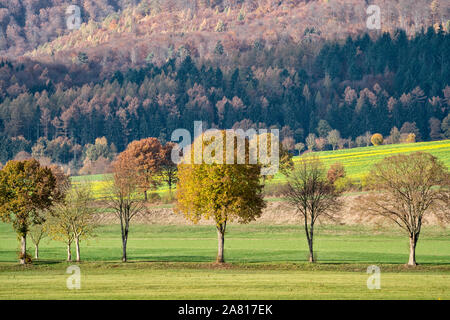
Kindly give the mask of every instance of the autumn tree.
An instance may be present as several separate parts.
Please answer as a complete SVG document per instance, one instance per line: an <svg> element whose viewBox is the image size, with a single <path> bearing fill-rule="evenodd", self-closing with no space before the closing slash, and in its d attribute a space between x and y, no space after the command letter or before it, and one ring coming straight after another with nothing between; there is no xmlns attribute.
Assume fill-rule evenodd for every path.
<svg viewBox="0 0 450 320"><path fill-rule="evenodd" d="M415 252L425 215L434 214L441 221L448 221L450 217L450 205L449 198L450 178L447 167L434 156L427 153L417 152L412 154L402 154L388 157L376 164L369 174L368 179L372 192L361 200L363 212L373 217L381 217L387 219L405 231L409 237L410 251L408 265L413 266L417 265Z"/></svg>
<svg viewBox="0 0 450 320"><path fill-rule="evenodd" d="M327 138L328 143L332 146L333 150L336 150L337 146L338 146L341 139L340 133L339 131L334 129L335 130L332 130L328 133Z"/></svg>
<svg viewBox="0 0 450 320"><path fill-rule="evenodd" d="M307 149L312 152L316 146L316 138L317 138L315 134L311 133L307 136L306 141Z"/></svg>
<svg viewBox="0 0 450 320"><path fill-rule="evenodd" d="M134 164L128 161L127 157L118 157L114 163L113 161L113 176L110 182L111 187L110 194L107 201L109 207L120 221L122 245L122 262L127 262L127 244L131 221L138 215L146 212L144 202L137 197L136 194L138 190L137 183L139 180L138 174L135 169Z"/></svg>
<svg viewBox="0 0 450 320"><path fill-rule="evenodd" d="M383 142L383 136L381 134L377 133L373 135L372 135L371 139L371 143L375 146L378 146L382 144Z"/></svg>
<svg viewBox="0 0 450 320"><path fill-rule="evenodd" d="M337 216L336 214L341 205L339 198L340 193L331 182L327 180L326 172L320 160L316 157L302 157L293 170L287 178L288 183L285 193L286 198L291 205L301 214L304 221L304 227L309 249L309 262L314 263L316 260L313 247L315 223L320 219L327 219L336 220Z"/></svg>
<svg viewBox="0 0 450 320"><path fill-rule="evenodd" d="M51 214L47 211L45 220L44 227L45 232L49 235L52 240L61 241L66 245L67 261L72 261L72 250L71 250L74 237L70 223L70 219L68 216L64 215L65 211L61 211L56 215Z"/></svg>
<svg viewBox="0 0 450 320"><path fill-rule="evenodd" d="M304 149L305 148L305 144L300 142L300 143L295 144L295 148L298 152L298 155L301 155L301 153Z"/></svg>
<svg viewBox="0 0 450 320"><path fill-rule="evenodd" d="M345 177L346 175L345 169L342 163L338 162L331 165L327 173L327 178L330 183L334 184L337 179Z"/></svg>
<svg viewBox="0 0 450 320"><path fill-rule="evenodd" d="M265 205L262 192L263 186L260 181L261 165L257 164L249 164L248 139L245 140L246 147L244 164L237 164L237 156L238 152L237 143L234 143L234 151L229 151L234 153L234 161L229 161L226 165L225 153L226 139L224 131L218 131L218 137L222 135L224 141L223 146L215 145L216 140L203 139L201 151L210 157L213 153L214 161L206 162L204 159L197 164L193 161L189 164L183 163L178 166L179 180L177 187L177 202L176 211L184 214L188 220L197 223L202 219L213 219L217 230L218 242L217 264L225 262L224 253L224 241L227 224L236 219L241 223L247 223L259 217ZM187 155L192 156L193 160L195 155ZM235 137L235 142L239 139ZM201 135L196 141L202 137Z"/></svg>
<svg viewBox="0 0 450 320"><path fill-rule="evenodd" d="M55 178L50 169L46 167L41 167L38 161L32 159L23 161L10 161L6 165L0 172L0 217L3 222L11 223L21 240L21 248L20 263L25 265L27 256L26 249L26 239L31 226L36 223L40 223L42 218L39 213L49 208L58 200L63 196L57 189L57 183Z"/></svg>
<svg viewBox="0 0 450 320"><path fill-rule="evenodd" d="M158 139L154 138L146 138L146 139L135 141L129 144L125 151L118 155L118 163L128 163L127 169L132 169L136 172L133 175L140 190L144 192L145 200L147 200L147 191L158 186L159 184L158 175L160 172L163 161L164 151Z"/></svg>

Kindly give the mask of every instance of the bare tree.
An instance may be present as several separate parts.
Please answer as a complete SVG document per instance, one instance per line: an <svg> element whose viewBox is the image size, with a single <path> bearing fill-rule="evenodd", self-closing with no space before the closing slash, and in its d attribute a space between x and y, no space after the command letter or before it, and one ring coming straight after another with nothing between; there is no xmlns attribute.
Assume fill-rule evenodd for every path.
<svg viewBox="0 0 450 320"><path fill-rule="evenodd" d="M48 214L45 224L45 229L53 239L63 241L67 244L68 261L71 261L71 244L75 241L76 251L76 260L78 263L81 259L80 250L80 240L93 236L95 225L95 214L97 210L91 205L92 198L89 184L82 187L74 187L68 192L64 201L56 204Z"/></svg>
<svg viewBox="0 0 450 320"><path fill-rule="evenodd" d="M334 185L327 180L326 173L323 165L317 157L304 157L297 162L294 170L290 172L287 179L288 183L285 195L289 203L297 209L303 217L304 221L304 226L309 248L309 262L316 262L313 249L314 231L315 224L320 218L336 220L336 214L341 205L339 197L341 193L335 189Z"/></svg>
<svg viewBox="0 0 450 320"><path fill-rule="evenodd" d="M39 258L39 245L41 240L46 237L46 233L44 229L43 223L39 224L35 224L30 227L29 234L32 241L35 246L35 259L38 260Z"/></svg>
<svg viewBox="0 0 450 320"><path fill-rule="evenodd" d="M388 219L404 230L408 234L410 242L410 252L408 265L413 266L417 265L415 254L416 247L425 215L432 213L442 222L448 222L450 218L450 180L448 170L442 162L432 155L427 153L418 152L408 155L404 154L388 157L375 165L368 177L369 185L373 191L366 197L362 197L361 206L365 214Z"/></svg>
<svg viewBox="0 0 450 320"><path fill-rule="evenodd" d="M327 138L328 143L332 146L333 150L336 150L337 146L338 146L341 139L340 132L337 130L333 130L329 132Z"/></svg>

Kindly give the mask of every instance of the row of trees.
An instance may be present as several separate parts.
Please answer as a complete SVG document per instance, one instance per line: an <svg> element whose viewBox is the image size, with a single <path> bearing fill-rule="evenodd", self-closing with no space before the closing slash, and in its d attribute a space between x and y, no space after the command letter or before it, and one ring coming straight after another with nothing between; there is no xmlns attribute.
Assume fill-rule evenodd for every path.
<svg viewBox="0 0 450 320"><path fill-rule="evenodd" d="M442 223L450 222L450 176L446 167L435 157L426 153L415 153L411 155L399 155L386 158L374 166L369 175L371 192L360 204L363 215L386 218L404 230L410 239L410 253L408 265L416 266L415 252L425 215L434 214ZM264 206L261 194L261 188L257 165L250 166L246 165L183 165L180 169L179 191L177 210L185 214L186 218L196 223L202 218L214 220L218 231L218 249L217 262L224 262L224 234L227 222L237 219L240 223L247 223L259 217ZM340 197L341 193L334 183L343 170L338 166L327 172L318 158L314 157L303 157L287 175L288 183L284 195L292 206L296 208L302 218L309 249L309 262L315 262L314 247L315 224L319 221L337 221L342 204Z"/></svg>
<svg viewBox="0 0 450 320"><path fill-rule="evenodd" d="M66 242L69 261L71 257L71 244L75 242L78 262L80 258L80 240L92 236L95 225L95 213L89 188L71 188L66 175L54 168L41 167L35 159L22 161L10 161L0 172L0 216L3 221L11 223L21 240L20 262L24 263L31 262L26 250L27 235L31 232L38 258L38 246L44 232L49 233L53 239ZM410 257L407 265L416 265L415 252L425 215L433 214L444 224L450 222L450 175L446 166L434 156L421 152L408 155L398 155L386 158L374 166L367 178L370 191L359 204L364 215L385 218L402 228L408 235L410 242ZM249 149L246 141L246 164L179 164L178 169L177 203L175 211L184 214L187 219L195 223L203 219L209 219L215 222L218 236L218 246L217 263L224 263L224 248L226 228L229 223L236 220L240 223L248 223L258 218L265 206L262 192L265 180L261 178L262 164L248 164ZM303 156L296 166L283 168L288 180L284 195L290 204L297 209L302 218L310 254L309 261L315 263L314 246L316 222L330 220L337 222L342 205L341 192L335 183L346 174L343 167L338 164L332 166L327 172L320 160L314 156ZM154 151L164 149L155 138L142 141L144 152L130 156L136 148L133 144L115 162L110 195L106 202L120 221L123 253L121 261L127 262L127 244L131 222L137 215L149 212L144 202L137 194L152 187L160 173L157 164L160 159L160 153ZM203 140L202 151L209 150L210 141ZM237 161L237 149L235 149L235 161Z"/></svg>

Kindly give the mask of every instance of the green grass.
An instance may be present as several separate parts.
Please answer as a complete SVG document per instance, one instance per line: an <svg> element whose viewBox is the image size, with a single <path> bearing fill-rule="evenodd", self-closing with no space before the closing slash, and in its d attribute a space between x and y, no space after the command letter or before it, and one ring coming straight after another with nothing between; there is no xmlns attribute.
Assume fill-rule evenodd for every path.
<svg viewBox="0 0 450 320"><path fill-rule="evenodd" d="M408 237L395 229L383 231L361 226L322 226L317 229L315 246L318 259L324 263L377 263L404 264L408 257ZM128 248L129 259L140 261L162 262L210 262L214 260L217 246L216 232L213 226L171 226L149 225L132 225ZM303 229L299 226L230 225L226 237L226 257L228 262L237 263L277 263L306 261L308 255L307 244ZM116 225L99 226L96 238L82 243L82 258L86 261L119 261L121 256L120 226ZM417 249L418 261L424 264L450 264L450 231L436 227L426 227L423 232ZM0 224L0 262L15 262L17 257L18 241L10 225ZM40 248L41 259L49 260L64 260L66 256L64 243L45 239ZM27 241L31 253L33 248L31 241Z"/></svg>
<svg viewBox="0 0 450 320"><path fill-rule="evenodd" d="M318 228L315 246L319 263L315 265L306 264L307 252L306 241L301 228L296 226L230 225L226 238L225 246L226 266L211 265L216 253L216 234L213 226L174 226L140 225L132 226L129 243L129 258L131 262L127 264L120 263L121 249L119 226L114 225L100 226L97 239L82 243L82 290L70 291L65 287L66 279L65 247L62 243L46 240L41 246L41 261L26 267L18 266L16 261L18 241L10 225L0 224L0 299L83 299L87 298L130 299L144 298L151 299L386 299L450 299L450 235L448 230L435 227L425 227L417 248L417 258L420 266L413 269L404 267L408 254L408 239L397 230L381 230L360 226L322 226ZM366 286L366 267L373 264L381 266L382 290L368 290Z"/></svg>
<svg viewBox="0 0 450 320"><path fill-rule="evenodd" d="M148 263L108 264L83 263L79 265L81 269L81 290L67 290L66 281L68 276L65 272L68 264L63 263L49 266L36 266L25 270L20 267L0 268L0 299L367 299L450 299L450 275L448 271L424 269L414 271L406 270L397 270L381 265L381 290L368 290L366 284L368 277L365 266L358 266L349 271L323 270L309 270L303 265L291 265L286 269L279 268L234 266L220 268L213 265L207 265Z"/></svg>

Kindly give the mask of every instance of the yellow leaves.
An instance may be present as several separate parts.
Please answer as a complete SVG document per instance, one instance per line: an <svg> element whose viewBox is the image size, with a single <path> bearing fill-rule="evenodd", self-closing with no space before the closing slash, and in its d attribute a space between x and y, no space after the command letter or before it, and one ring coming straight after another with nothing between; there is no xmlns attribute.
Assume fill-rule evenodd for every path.
<svg viewBox="0 0 450 320"><path fill-rule="evenodd" d="M177 187L177 205L174 211L184 214L187 219L195 223L199 222L200 219L213 219L218 226L232 220L237 219L242 223L246 223L253 220L260 215L265 205L262 195L262 186L260 182L260 165L240 164L204 164L179 164L178 169L179 181Z"/></svg>

